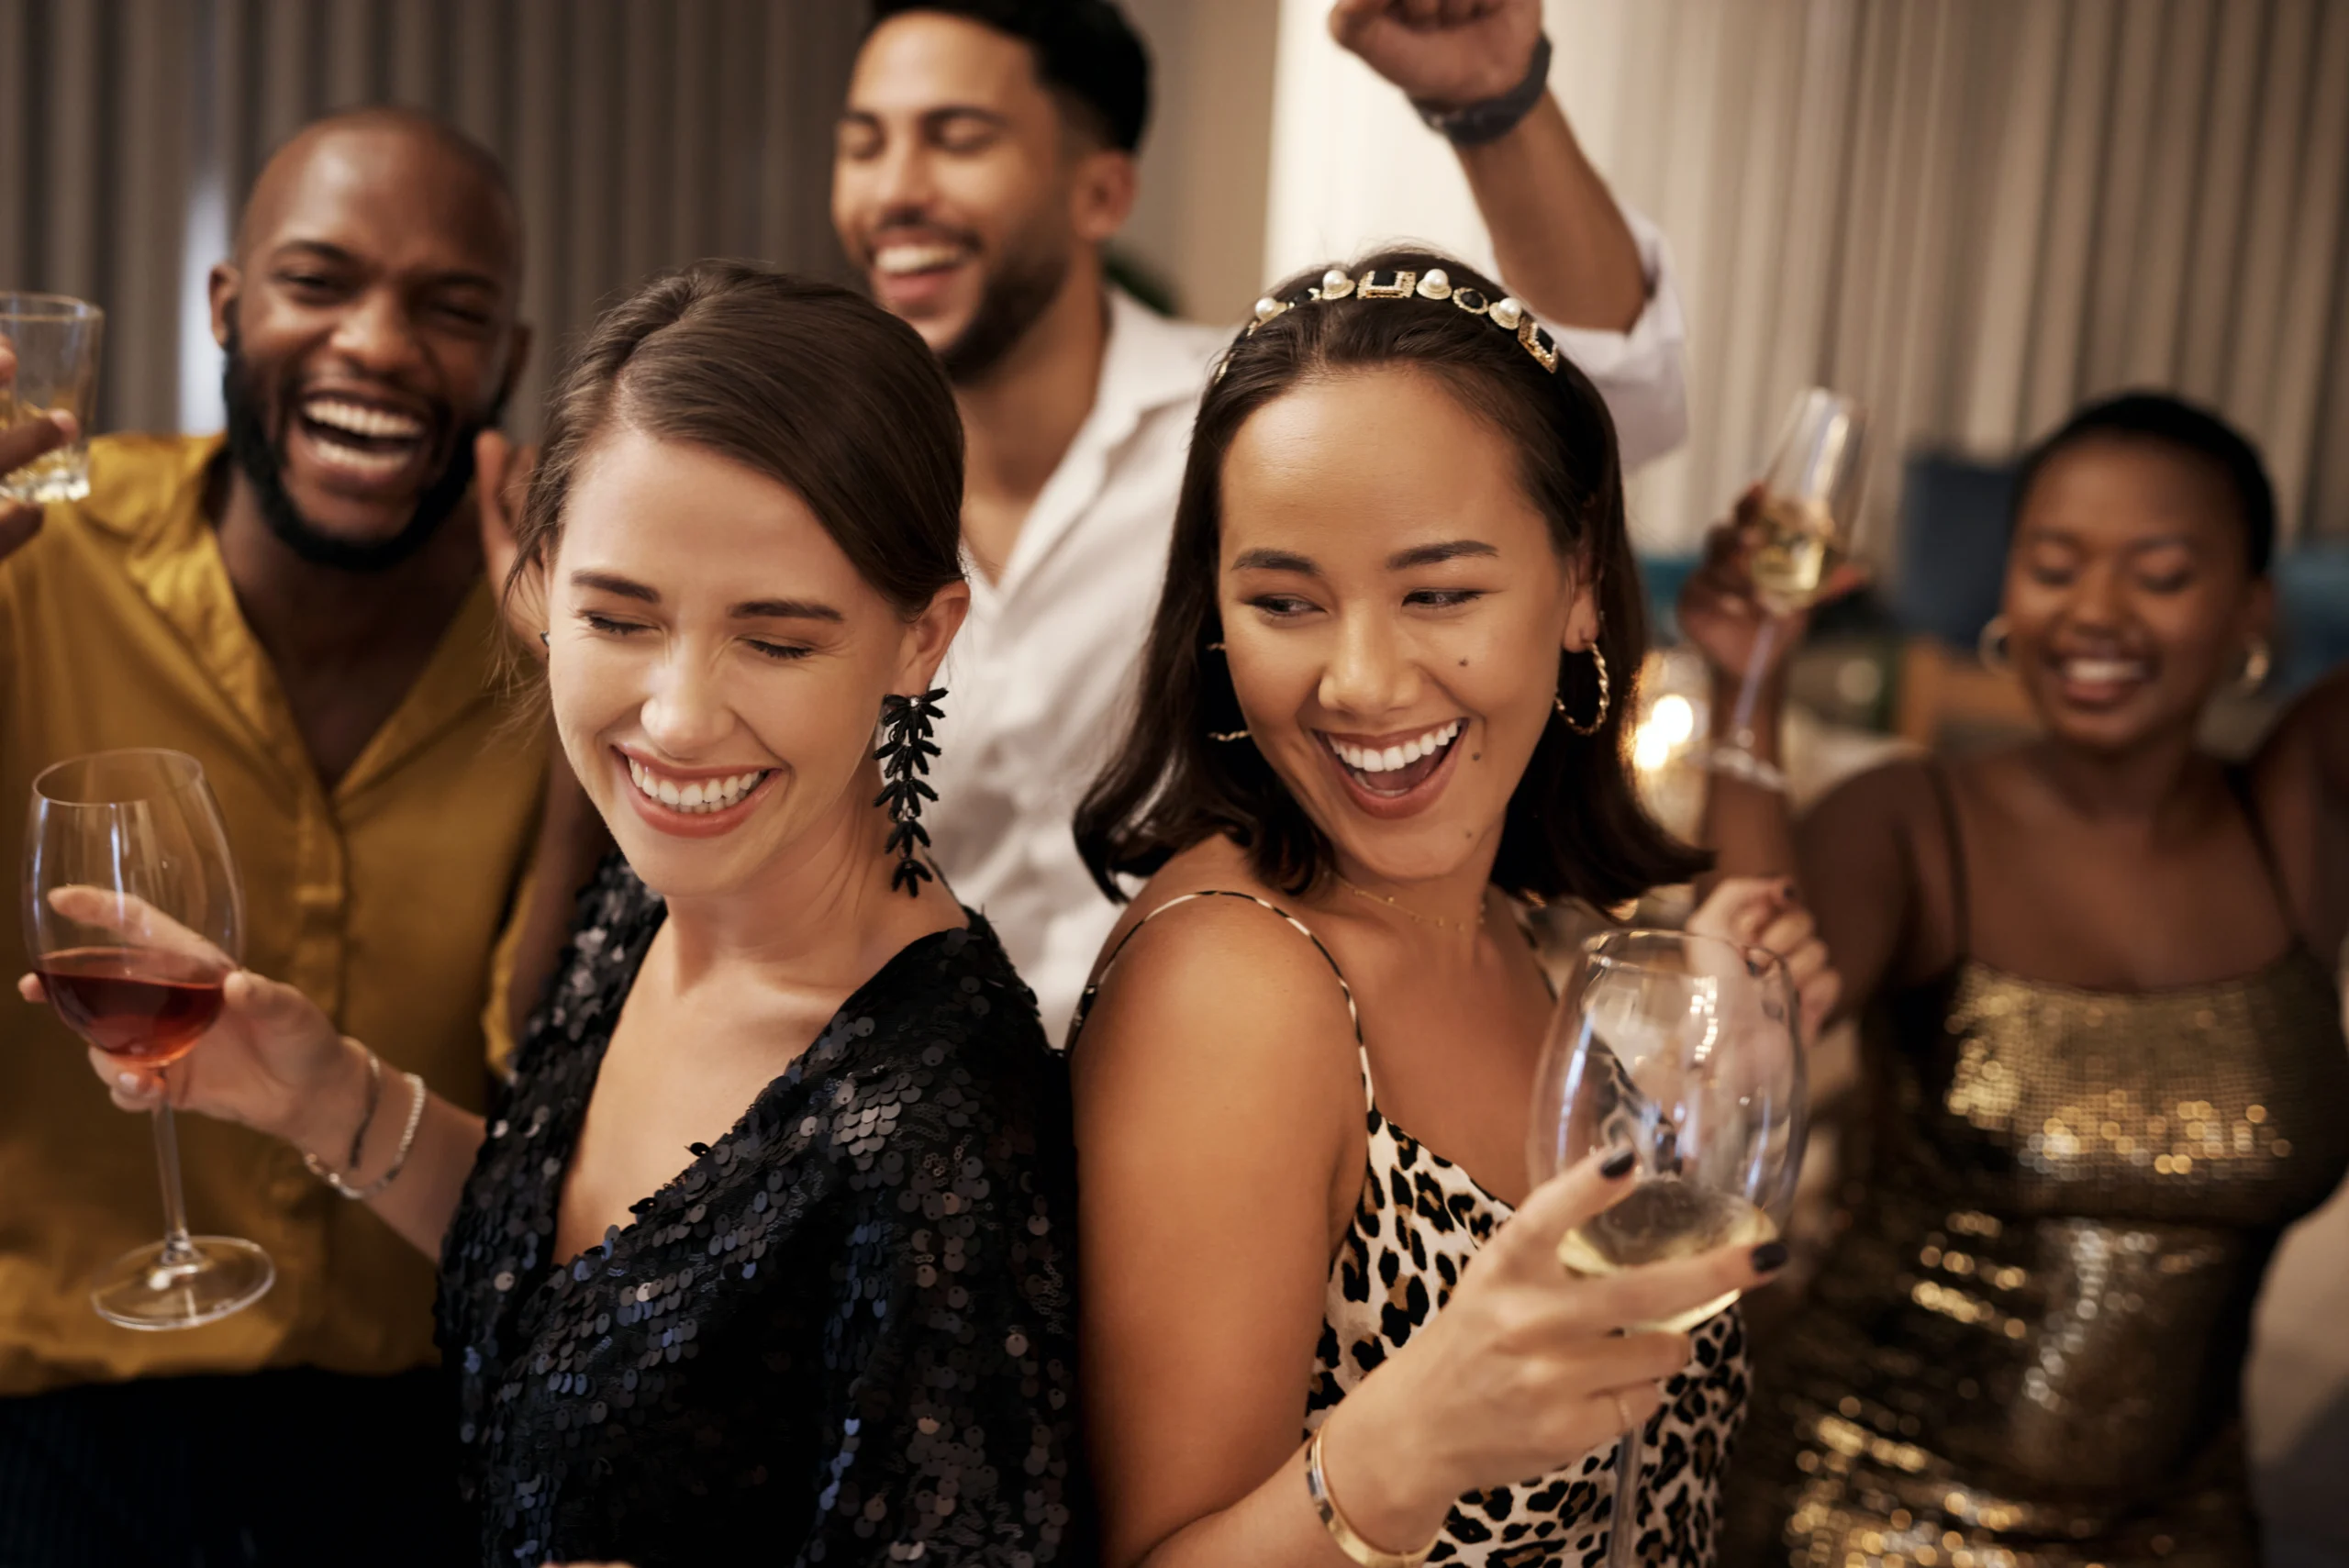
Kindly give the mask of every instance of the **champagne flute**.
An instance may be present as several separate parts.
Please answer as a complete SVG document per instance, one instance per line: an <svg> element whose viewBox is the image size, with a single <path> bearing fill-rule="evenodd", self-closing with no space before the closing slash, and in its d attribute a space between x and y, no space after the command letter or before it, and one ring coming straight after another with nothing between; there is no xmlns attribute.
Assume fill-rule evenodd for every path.
<svg viewBox="0 0 2349 1568"><path fill-rule="evenodd" d="M1597 1278L1734 1243L1753 1246L1776 1237L1792 1200L1805 1137L1805 1077L1796 991L1783 961L1763 950L1686 932L1627 929L1591 938L1556 1009L1539 1073L1530 1134L1530 1173L1535 1185L1596 1151L1629 1148L1637 1157L1635 1185L1620 1202L1568 1232L1559 1247L1560 1261L1572 1273ZM1637 1561L1637 1511L1643 1432L1635 1426L1620 1440L1609 1540L1609 1568L1631 1568ZM1624 1326L1630 1329L1683 1330L1732 1305L1733 1292L1663 1321Z"/></svg>
<svg viewBox="0 0 2349 1568"><path fill-rule="evenodd" d="M1798 393L1760 483L1759 535L1749 560L1757 599L1764 612L1732 715L1729 742L1711 748L1707 763L1717 771L1775 789L1784 789L1784 773L1757 754L1753 717L1759 688L1785 619L1809 609L1856 548L1865 442L1865 416L1855 400L1824 388L1811 387Z"/></svg>
<svg viewBox="0 0 2349 1568"><path fill-rule="evenodd" d="M27 940L34 969L58 1017L93 1046L125 1062L160 1071L192 1049L220 1012L224 982L239 962L242 920L241 891L218 808L195 758L166 749L103 751L58 763L35 778L26 844ZM173 1111L167 1098L151 1113L165 1219L165 1239L117 1259L93 1284L93 1303L100 1317L132 1329L185 1329L222 1318L257 1301L273 1284L273 1266L265 1251L247 1240L188 1234Z"/></svg>

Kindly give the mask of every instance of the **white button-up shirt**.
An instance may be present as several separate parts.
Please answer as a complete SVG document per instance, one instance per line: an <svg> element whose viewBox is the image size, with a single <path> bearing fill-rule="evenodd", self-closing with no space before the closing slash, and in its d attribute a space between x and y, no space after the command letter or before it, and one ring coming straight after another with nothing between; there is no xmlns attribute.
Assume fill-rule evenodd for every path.
<svg viewBox="0 0 2349 1568"><path fill-rule="evenodd" d="M924 810L937 861L961 900L984 911L1038 999L1048 1037L1059 1042L1116 911L1080 862L1071 828L1074 808L1116 747L1124 704L1159 597L1194 414L1213 362L1233 330L1165 320L1113 289L1108 340L1094 406L1026 517L999 581L973 571L971 611L941 673L946 691L931 780L940 797ZM1607 397L1627 469L1672 449L1685 437L1684 323L1661 233L1628 213L1649 283L1649 305L1628 333L1553 328L1555 340Z"/></svg>

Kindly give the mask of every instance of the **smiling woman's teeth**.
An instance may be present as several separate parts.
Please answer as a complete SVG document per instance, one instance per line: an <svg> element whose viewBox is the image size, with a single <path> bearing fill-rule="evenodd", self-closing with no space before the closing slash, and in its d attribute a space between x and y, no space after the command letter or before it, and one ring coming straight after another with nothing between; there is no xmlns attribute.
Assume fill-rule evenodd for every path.
<svg viewBox="0 0 2349 1568"><path fill-rule="evenodd" d="M1399 770L1423 758L1434 754L1457 738L1465 721L1456 719L1401 744L1375 750L1353 745L1330 738L1324 738L1330 750L1350 768L1371 774Z"/></svg>
<svg viewBox="0 0 2349 1568"><path fill-rule="evenodd" d="M2084 684L2116 684L2141 678L2146 673L2145 666L2139 661L2109 659L2075 658L2063 661L2060 669L2066 679Z"/></svg>
<svg viewBox="0 0 2349 1568"><path fill-rule="evenodd" d="M633 758L627 760L630 778L640 794L669 807L688 814L709 814L740 803L763 780L769 770L759 770L715 779L694 781L681 785L673 780L658 778Z"/></svg>

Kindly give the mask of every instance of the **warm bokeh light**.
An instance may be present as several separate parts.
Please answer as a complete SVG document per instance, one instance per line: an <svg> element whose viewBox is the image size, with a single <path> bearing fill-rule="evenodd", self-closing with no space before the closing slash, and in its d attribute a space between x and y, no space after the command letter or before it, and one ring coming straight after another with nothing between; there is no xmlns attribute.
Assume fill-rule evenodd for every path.
<svg viewBox="0 0 2349 1568"><path fill-rule="evenodd" d="M1633 747L1634 766L1644 772L1652 772L1664 766L1678 748L1690 740L1695 731L1694 709L1687 698L1674 692L1659 696L1647 717L1636 728Z"/></svg>

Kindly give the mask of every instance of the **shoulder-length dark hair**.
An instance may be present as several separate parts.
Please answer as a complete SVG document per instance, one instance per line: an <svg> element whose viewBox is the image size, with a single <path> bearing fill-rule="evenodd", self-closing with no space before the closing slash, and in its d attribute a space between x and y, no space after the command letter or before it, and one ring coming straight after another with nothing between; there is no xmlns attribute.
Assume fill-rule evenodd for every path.
<svg viewBox="0 0 2349 1568"><path fill-rule="evenodd" d="M517 530L518 556L506 588L508 594L552 559L580 467L609 428L629 427L657 439L693 443L779 482L803 498L864 580L903 616L918 616L941 588L963 578L959 542L964 451L959 414L938 359L911 328L857 293L749 261L706 261L658 274L599 317L573 354L551 403L544 446Z"/></svg>
<svg viewBox="0 0 2349 1568"><path fill-rule="evenodd" d="M1208 734L1244 727L1227 668L1209 647L1221 639L1218 594L1221 475L1231 442L1252 414L1301 384L1358 369L1403 364L1438 376L1465 406L1500 429L1519 453L1523 488L1548 521L1554 549L1590 578L1602 623L1598 645L1611 674L1612 702L1598 732L1586 738L1551 722L1509 800L1492 880L1507 893L1533 901L1577 897L1602 908L1700 873L1709 858L1670 837L1639 804L1626 751L1626 722L1646 643L1642 590L1627 534L1617 443L1607 406L1588 379L1561 354L1553 373L1489 317L1424 298L1304 302L1319 267L1280 284L1273 297L1298 305L1234 340L1197 415L1160 603L1143 659L1139 695L1120 749L1084 800L1074 821L1079 850L1096 880L1113 899L1125 898L1119 877L1151 875L1175 854L1218 833L1240 842L1266 883L1294 895L1307 893L1331 871L1331 846L1254 746L1211 742ZM1453 285L1497 301L1505 291L1460 261L1431 251L1388 250L1361 259L1347 272L1443 270ZM1561 654L1556 684L1569 714L1589 715L1599 701L1594 662L1586 653Z"/></svg>

